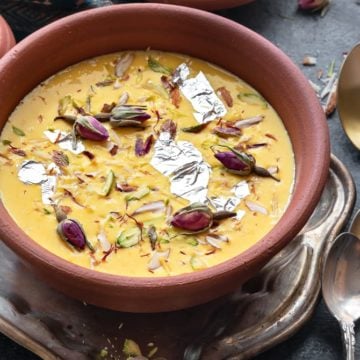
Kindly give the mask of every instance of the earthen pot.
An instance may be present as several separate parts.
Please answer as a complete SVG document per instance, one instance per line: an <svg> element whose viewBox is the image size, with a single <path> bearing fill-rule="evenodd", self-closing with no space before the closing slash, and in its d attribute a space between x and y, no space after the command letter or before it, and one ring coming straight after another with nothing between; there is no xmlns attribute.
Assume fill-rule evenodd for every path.
<svg viewBox="0 0 360 360"><path fill-rule="evenodd" d="M148 2L157 3L171 4L178 5L187 6L200 9L209 10L217 10L230 8L246 4L255 1L253 0L147 0Z"/></svg>
<svg viewBox="0 0 360 360"><path fill-rule="evenodd" d="M0 123L2 127L9 115L22 98L39 83L65 67L91 57L121 50L150 48L182 53L208 60L239 76L261 92L275 108L283 120L291 138L296 160L296 175L294 191L288 208L278 224L263 238L248 250L226 262L205 270L183 275L158 278L137 278L109 275L74 265L50 253L38 245L17 226L4 207L0 204L0 238L12 249L42 278L52 286L71 296L86 302L108 308L131 312L154 312L175 310L206 302L232 291L253 275L297 234L310 216L320 197L329 170L329 138L327 125L321 107L307 80L285 54L268 41L245 27L216 15L184 7L150 4L134 4L108 7L82 12L55 22L36 32L18 44L0 60Z"/></svg>
<svg viewBox="0 0 360 360"><path fill-rule="evenodd" d="M15 39L13 34L10 28L4 18L0 16L0 57L1 57L11 48L15 45Z"/></svg>

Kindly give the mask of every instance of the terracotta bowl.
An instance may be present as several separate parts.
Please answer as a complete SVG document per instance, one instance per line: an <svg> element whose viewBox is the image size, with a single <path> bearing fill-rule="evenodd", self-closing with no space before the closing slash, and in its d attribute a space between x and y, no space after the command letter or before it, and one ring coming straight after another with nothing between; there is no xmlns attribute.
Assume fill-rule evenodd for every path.
<svg viewBox="0 0 360 360"><path fill-rule="evenodd" d="M310 216L319 199L328 174L329 162L329 140L327 124L318 101L308 82L295 65L279 49L257 34L238 24L213 14L184 7L149 4L133 4L101 8L84 12L59 20L33 34L18 44L0 60L0 125L4 125L10 114L21 99L39 83L65 67L91 57L127 49L145 49L149 46L154 49L183 53L210 61L239 76L260 91L275 108L283 120L291 138L296 160L296 173L295 188L290 205L278 224L262 239L247 251L221 264L202 271L177 276L157 278L140 278L110 275L76 266L50 253L38 245L17 226L4 207L0 204L0 237L13 250L42 278L52 286L75 298L107 308L132 312L154 312L175 310L206 302L232 291L253 275L297 234Z"/></svg>
<svg viewBox="0 0 360 360"><path fill-rule="evenodd" d="M15 45L15 39L13 34L10 28L4 18L0 16L0 58L12 47Z"/></svg>
<svg viewBox="0 0 360 360"><path fill-rule="evenodd" d="M207 10L218 10L223 9L230 8L246 4L255 1L253 0L147 0L148 2L157 3L172 4L192 7L195 8Z"/></svg>

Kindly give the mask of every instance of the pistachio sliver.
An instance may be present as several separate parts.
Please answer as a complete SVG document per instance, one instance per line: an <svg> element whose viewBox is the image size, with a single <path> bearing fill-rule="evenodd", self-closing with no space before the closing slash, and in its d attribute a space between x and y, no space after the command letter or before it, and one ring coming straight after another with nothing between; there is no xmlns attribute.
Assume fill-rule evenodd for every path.
<svg viewBox="0 0 360 360"><path fill-rule="evenodd" d="M203 124L198 124L193 126L182 128L181 127L181 131L188 133L198 133L202 131L209 123L201 123Z"/></svg>
<svg viewBox="0 0 360 360"><path fill-rule="evenodd" d="M145 186L130 194L125 197L125 200L128 201L139 200L143 198L149 194L150 192L150 191L149 187Z"/></svg>
<svg viewBox="0 0 360 360"><path fill-rule="evenodd" d="M149 56L148 61L148 65L149 67L152 71L162 73L166 75L171 75L172 73L172 69L163 65L158 61L153 58L154 57Z"/></svg>
<svg viewBox="0 0 360 360"><path fill-rule="evenodd" d="M15 135L16 134L18 136L25 136L25 132L19 128L15 126L12 126L12 129Z"/></svg>
<svg viewBox="0 0 360 360"><path fill-rule="evenodd" d="M198 246L199 244L198 240L194 237L193 238L192 236L188 238L186 242L189 245L194 246Z"/></svg>
<svg viewBox="0 0 360 360"><path fill-rule="evenodd" d="M142 354L139 345L134 341L130 339L125 339L124 345L123 348L123 353L127 356L142 356Z"/></svg>
<svg viewBox="0 0 360 360"><path fill-rule="evenodd" d="M205 261L198 256L194 255L193 255L190 260L190 264L193 270L199 270L206 269L207 267L207 265Z"/></svg>
<svg viewBox="0 0 360 360"><path fill-rule="evenodd" d="M137 228L133 228L122 231L119 235L116 241L117 245L122 248L128 248L134 246L138 244L141 238L141 236L140 229L136 227Z"/></svg>
<svg viewBox="0 0 360 360"><path fill-rule="evenodd" d="M111 170L110 170L106 178L106 180L102 189L100 193L103 196L108 196L111 191L112 188L115 181L115 175L113 171Z"/></svg>
<svg viewBox="0 0 360 360"><path fill-rule="evenodd" d="M237 96L238 99L248 104L253 105L258 105L262 107L264 109L268 108L268 104L266 100L260 95L256 93L249 93L243 92L245 93L239 93Z"/></svg>

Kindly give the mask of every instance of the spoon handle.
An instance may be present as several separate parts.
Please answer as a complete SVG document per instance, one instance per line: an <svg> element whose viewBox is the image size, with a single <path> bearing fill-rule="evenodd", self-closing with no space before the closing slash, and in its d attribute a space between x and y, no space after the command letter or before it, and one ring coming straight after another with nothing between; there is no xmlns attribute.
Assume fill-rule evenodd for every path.
<svg viewBox="0 0 360 360"><path fill-rule="evenodd" d="M342 337L344 348L346 352L346 360L355 360L355 339L354 324L351 322L346 322L342 321L340 322L342 333Z"/></svg>

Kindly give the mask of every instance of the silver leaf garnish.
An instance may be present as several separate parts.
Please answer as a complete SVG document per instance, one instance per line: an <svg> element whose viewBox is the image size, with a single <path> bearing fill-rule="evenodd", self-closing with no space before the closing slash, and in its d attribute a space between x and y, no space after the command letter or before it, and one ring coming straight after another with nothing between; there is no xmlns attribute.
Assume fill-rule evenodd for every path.
<svg viewBox="0 0 360 360"><path fill-rule="evenodd" d="M191 103L195 111L193 115L199 123L205 123L224 116L227 112L226 108L217 95L204 74L200 72L193 78L188 78L190 71L187 65L183 63L176 69L172 78L173 82L178 85L182 93Z"/></svg>
<svg viewBox="0 0 360 360"><path fill-rule="evenodd" d="M49 164L46 172L45 166L41 163L33 160L29 160L23 162L20 166L18 173L19 180L26 184L34 184L41 185L42 201L45 204L53 204L52 196L54 195L56 189L57 177L62 171L53 163ZM52 172L57 175L47 175L47 171Z"/></svg>
<svg viewBox="0 0 360 360"><path fill-rule="evenodd" d="M182 86L183 82L186 80L190 73L190 71L188 67L185 63L183 63L179 65L175 70L172 77L173 82L179 86L179 87Z"/></svg>
<svg viewBox="0 0 360 360"><path fill-rule="evenodd" d="M27 160L29 161L24 161L20 166L18 172L18 176L19 180L26 184L39 184L43 183L47 181L47 177L45 168L43 164L33 160Z"/></svg>
<svg viewBox="0 0 360 360"><path fill-rule="evenodd" d="M54 195L56 188L57 180L57 176L48 176L46 181L42 183L41 182L42 201L44 204L49 205L54 203L53 199L52 201L52 196Z"/></svg>
<svg viewBox="0 0 360 360"><path fill-rule="evenodd" d="M155 144L154 149L154 154L151 160L151 165L162 174L169 177L171 184L170 189L171 193L188 200L192 203L197 202L205 203L207 196L208 185L211 169L209 165L204 161L201 153L190 142L184 141L175 142L168 132L162 132Z"/></svg>
<svg viewBox="0 0 360 360"><path fill-rule="evenodd" d="M247 196L250 195L250 191L248 183L244 180L242 181L241 181L232 188L232 191L238 199L243 199Z"/></svg>
<svg viewBox="0 0 360 360"><path fill-rule="evenodd" d="M213 196L213 197L208 198L208 203L217 211L232 211L237 207L241 200L236 197L230 197L216 196L218 197Z"/></svg>
<svg viewBox="0 0 360 360"><path fill-rule="evenodd" d="M44 135L49 139L51 143L57 143L61 149L70 151L71 152L77 155L81 153L85 150L85 146L83 144L81 140L77 139L75 149L73 146L72 136L71 133L63 131L57 130L52 131L46 130L45 132L44 130Z"/></svg>
<svg viewBox="0 0 360 360"><path fill-rule="evenodd" d="M248 196L250 192L248 184L244 179L234 186L231 190L235 196L229 197L220 196L216 197L212 197L208 198L208 203L217 211L234 211L236 207L240 204L241 200ZM240 219L243 215L239 214ZM238 215L236 218L238 219Z"/></svg>

